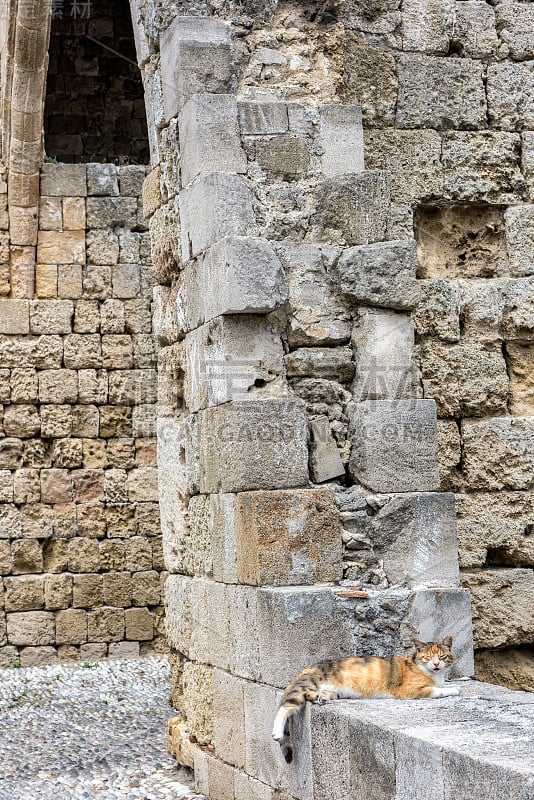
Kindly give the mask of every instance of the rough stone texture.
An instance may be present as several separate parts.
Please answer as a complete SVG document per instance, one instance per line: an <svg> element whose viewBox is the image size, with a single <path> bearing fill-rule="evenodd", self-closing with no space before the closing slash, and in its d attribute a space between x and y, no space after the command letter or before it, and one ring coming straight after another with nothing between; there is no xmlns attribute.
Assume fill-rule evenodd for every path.
<svg viewBox="0 0 534 800"><path fill-rule="evenodd" d="M358 175L332 178L323 182L318 195L317 210L314 221L324 237L329 234L336 242L342 236L342 242L349 245L364 244L380 241L385 238L389 212L391 179L389 173L377 170L363 172Z"/></svg>
<svg viewBox="0 0 534 800"><path fill-rule="evenodd" d="M526 636L531 638L534 627L534 612L533 595L534 571L527 569L489 569L475 572L464 572L462 576L463 583L471 592L473 612L473 631L475 646L482 648L507 646L520 644ZM491 617L487 618L487 605L491 605Z"/></svg>
<svg viewBox="0 0 534 800"><path fill-rule="evenodd" d="M416 265L416 251L415 242L404 242L398 241L364 245L346 249L338 261L337 268L342 292L357 302L369 305L383 306L403 310L413 308L417 301L418 293L415 279Z"/></svg>
<svg viewBox="0 0 534 800"><path fill-rule="evenodd" d="M529 417L518 418L503 417L484 420L463 420L462 425L463 451L463 468L467 486L471 489L491 490L512 489L531 489L533 485L533 467L534 451L530 443L534 429L534 420Z"/></svg>
<svg viewBox="0 0 534 800"><path fill-rule="evenodd" d="M422 490L431 491L438 488L436 407L433 401L425 400L367 401L355 405L350 409L352 448L349 466L352 477L373 491L413 491Z"/></svg>
<svg viewBox="0 0 534 800"><path fill-rule="evenodd" d="M364 310L360 314L353 333L353 345L355 349L356 373L352 388L354 400L370 400L399 399L413 396L415 384L412 359L414 336L413 327L408 316L384 311Z"/></svg>
<svg viewBox="0 0 534 800"><path fill-rule="evenodd" d="M514 203L521 199L524 189L524 180L519 169L520 147L520 135L512 133L483 131L474 133L462 132L455 132L444 134L442 156L445 198L454 200L485 201L492 203Z"/></svg>
<svg viewBox="0 0 534 800"><path fill-rule="evenodd" d="M387 169L392 175L391 194L391 202L410 203L441 196L443 183L441 160L441 138L437 132L428 130L410 131L389 129L365 131L365 160L367 169Z"/></svg>

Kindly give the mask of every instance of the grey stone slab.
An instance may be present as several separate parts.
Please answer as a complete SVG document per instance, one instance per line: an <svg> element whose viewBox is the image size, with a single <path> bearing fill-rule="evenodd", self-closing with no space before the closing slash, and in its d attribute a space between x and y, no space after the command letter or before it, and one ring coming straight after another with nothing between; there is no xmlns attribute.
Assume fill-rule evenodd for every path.
<svg viewBox="0 0 534 800"><path fill-rule="evenodd" d="M256 101L238 101L238 111L240 128L243 135L261 135L285 133L289 129L287 105L282 102L264 101L260 102Z"/></svg>
<svg viewBox="0 0 534 800"><path fill-rule="evenodd" d="M334 232L340 232L347 245L367 244L385 239L390 209L391 178L388 172L377 170L362 172L358 174L336 176L325 180L319 188L317 196L317 210L312 221L322 233L331 232L339 238Z"/></svg>
<svg viewBox="0 0 534 800"><path fill-rule="evenodd" d="M205 409L198 414L200 457L200 492L232 492L260 489L288 488L306 486L308 482L308 470L307 425L303 405L296 400L274 399L237 401L217 407Z"/></svg>
<svg viewBox="0 0 534 800"><path fill-rule="evenodd" d="M329 178L342 175L364 172L363 130L361 109L357 106L335 104L322 106L320 114L320 127L317 141L322 150L321 165L324 175Z"/></svg>
<svg viewBox="0 0 534 800"><path fill-rule="evenodd" d="M435 402L431 400L385 400L381 401L366 401L353 405L349 410L349 433L352 440L352 447L349 468L354 479L373 491L387 492L433 491L439 489L439 477L437 455L437 423Z"/></svg>
<svg viewBox="0 0 534 800"><path fill-rule="evenodd" d="M41 171L40 192L41 196L67 196L71 197L76 196L85 197L87 194L87 189L86 168L85 164L49 164L42 164Z"/></svg>
<svg viewBox="0 0 534 800"><path fill-rule="evenodd" d="M345 471L338 448L331 432L328 416L321 416L311 421L310 426L311 437L310 448L310 469L314 482L319 483L341 476L345 476Z"/></svg>
<svg viewBox="0 0 534 800"><path fill-rule="evenodd" d="M213 173L205 176L200 176L191 184L180 192L179 201L181 221L182 258L184 262L196 257L207 248L219 240L230 236L245 236L252 232L255 222L252 200L252 192L240 176L221 173Z"/></svg>
<svg viewBox="0 0 534 800"><path fill-rule="evenodd" d="M364 309L360 311L357 324L354 329L352 339L355 352L356 373L352 389L355 401L364 400L397 399L413 397L415 393L416 377L413 361L414 330L410 317L392 312Z"/></svg>
<svg viewBox="0 0 534 800"><path fill-rule="evenodd" d="M245 173L247 168L247 160L240 141L237 113L237 102L234 96L223 94L195 94L186 104L179 115L180 161L182 184L185 188L197 175L219 172L232 173Z"/></svg>
<svg viewBox="0 0 534 800"><path fill-rule="evenodd" d="M177 114L192 95L200 92L225 93L231 92L235 86L235 76L230 28L222 22L206 17L177 16L162 34L160 39L161 73L165 116L168 121Z"/></svg>
<svg viewBox="0 0 534 800"><path fill-rule="evenodd" d="M416 251L416 241L406 241L382 242L352 247L342 252L337 265L341 291L355 301L373 306L380 306L402 310L409 310L417 304L419 294L416 279L417 256Z"/></svg>

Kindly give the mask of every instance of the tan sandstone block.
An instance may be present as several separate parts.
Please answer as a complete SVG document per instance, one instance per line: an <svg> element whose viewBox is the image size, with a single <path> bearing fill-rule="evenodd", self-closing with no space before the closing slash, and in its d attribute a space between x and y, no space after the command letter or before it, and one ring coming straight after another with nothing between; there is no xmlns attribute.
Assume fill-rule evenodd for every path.
<svg viewBox="0 0 534 800"><path fill-rule="evenodd" d="M83 292L82 269L81 265L63 265L59 264L57 268L58 274L58 284L57 293L59 298L70 299L76 299L81 298Z"/></svg>
<svg viewBox="0 0 534 800"><path fill-rule="evenodd" d="M39 263L54 264L85 264L85 231L39 231L37 250L37 259Z"/></svg>
<svg viewBox="0 0 534 800"><path fill-rule="evenodd" d="M148 641L152 639L154 635L154 618L152 613L146 608L131 608L124 611L126 627L126 639L140 641Z"/></svg>
<svg viewBox="0 0 534 800"><path fill-rule="evenodd" d="M43 405L41 408L41 435L45 438L59 438L70 435L72 431L72 411L70 405Z"/></svg>
<svg viewBox="0 0 534 800"><path fill-rule="evenodd" d="M35 285L36 294L38 298L56 298L58 294L58 271L56 265L46 264L36 264Z"/></svg>
<svg viewBox="0 0 534 800"><path fill-rule="evenodd" d="M83 198L69 197L63 197L62 201L63 221L63 230L78 230L85 231L86 223L86 214L85 201Z"/></svg>
<svg viewBox="0 0 534 800"><path fill-rule="evenodd" d="M68 471L64 469L45 469L41 471L41 498L43 503L67 503L72 501L72 482L71 477Z"/></svg>
<svg viewBox="0 0 534 800"><path fill-rule="evenodd" d="M41 611L33 611L29 612L11 613L6 614L8 642L15 645L22 646L49 645L55 643L55 627L54 614L49 612Z"/></svg>
<svg viewBox="0 0 534 800"><path fill-rule="evenodd" d="M77 575L73 576L73 598L72 603L74 608L94 608L102 605L102 576L95 574L88 574L84 575Z"/></svg>
<svg viewBox="0 0 534 800"><path fill-rule="evenodd" d="M37 409L33 404L8 405L4 412L3 426L5 435L9 437L29 438L38 435L41 428L41 423Z"/></svg>
<svg viewBox="0 0 534 800"><path fill-rule="evenodd" d="M13 568L13 574L20 574L37 573L42 571L43 565L42 548L38 541L32 540L21 540L12 542L11 548Z"/></svg>
<svg viewBox="0 0 534 800"><path fill-rule="evenodd" d="M69 607L72 601L72 586L73 580L71 575L56 574L54 575L46 575L44 579L44 585L45 607L48 610L52 610L65 609Z"/></svg>
<svg viewBox="0 0 534 800"><path fill-rule="evenodd" d="M43 545L43 568L46 573L61 573L67 570L68 566L68 557L67 544L64 540L58 539L47 540Z"/></svg>
<svg viewBox="0 0 534 800"><path fill-rule="evenodd" d="M0 331L1 334L29 334L29 301L24 299L16 300L6 300L1 300Z"/></svg>
<svg viewBox="0 0 534 800"><path fill-rule="evenodd" d="M103 599L105 604L110 606L127 607L131 605L132 599L132 578L130 572L111 572L103 575Z"/></svg>
<svg viewBox="0 0 534 800"><path fill-rule="evenodd" d="M105 607L88 612L88 640L94 642L103 642L118 641L124 638L125 624L125 613L123 609L106 607ZM126 637L129 638L139 638L137 637Z"/></svg>
<svg viewBox="0 0 534 800"><path fill-rule="evenodd" d="M511 397L510 410L513 415L520 416L534 416L534 344L518 344L509 342L506 346L506 359L510 381L510 391Z"/></svg>
<svg viewBox="0 0 534 800"><path fill-rule="evenodd" d="M82 644L87 642L87 634L88 630L87 619L87 615L85 611L76 609L68 609L57 612L56 616L56 640L58 644Z"/></svg>
<svg viewBox="0 0 534 800"><path fill-rule="evenodd" d="M69 571L81 573L94 572L98 571L100 564L99 557L98 544L96 540L84 537L76 537L68 542L68 561Z"/></svg>
<svg viewBox="0 0 534 800"><path fill-rule="evenodd" d="M132 601L135 606L154 606L159 604L161 599L161 584L159 572L152 570L134 573L132 577Z"/></svg>
<svg viewBox="0 0 534 800"><path fill-rule="evenodd" d="M39 610L44 607L44 585L43 576L25 575L18 577L12 577L4 578L5 598L5 611L22 611Z"/></svg>
<svg viewBox="0 0 534 800"><path fill-rule="evenodd" d="M26 647L21 649L20 654L20 666L24 668L27 667L40 667L50 665L58 662L58 658L56 648L52 646L42 646L40 647Z"/></svg>

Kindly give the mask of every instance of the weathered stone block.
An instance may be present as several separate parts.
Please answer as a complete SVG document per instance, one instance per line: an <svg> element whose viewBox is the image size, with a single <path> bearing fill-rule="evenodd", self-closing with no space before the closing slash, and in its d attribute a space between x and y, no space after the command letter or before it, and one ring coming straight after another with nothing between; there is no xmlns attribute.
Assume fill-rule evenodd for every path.
<svg viewBox="0 0 534 800"><path fill-rule="evenodd" d="M29 300L16 300L2 299L2 313L0 323L0 334L27 334L30 332L29 323Z"/></svg>
<svg viewBox="0 0 534 800"><path fill-rule="evenodd" d="M284 102L264 101L259 102L246 100L242 100L238 102L238 112L240 129L243 135L260 135L284 133L288 131L288 113L287 106Z"/></svg>
<svg viewBox="0 0 534 800"><path fill-rule="evenodd" d="M4 577L4 584L5 593L4 602L5 611L22 611L43 609L44 605L44 600L43 577L26 575L18 577Z"/></svg>
<svg viewBox="0 0 534 800"><path fill-rule="evenodd" d="M377 170L363 172L357 175L331 178L323 182L318 191L317 202L317 211L313 220L324 235L329 232L337 243L339 239L339 231L345 243L349 245L364 244L384 240L389 215L391 179L389 173Z"/></svg>
<svg viewBox="0 0 534 800"><path fill-rule="evenodd" d="M87 171L87 184L88 194L96 196L115 195L119 194L117 170L116 166L112 164L88 163L86 167Z"/></svg>
<svg viewBox="0 0 534 800"><path fill-rule="evenodd" d="M41 408L41 435L45 438L59 438L70 435L72 431L72 407L69 405L43 405Z"/></svg>
<svg viewBox="0 0 534 800"><path fill-rule="evenodd" d="M460 338L460 294L458 288L450 281L442 279L434 280L418 280L416 288L418 292L418 302L412 315L412 319L416 333L422 336L434 336L447 342L457 342Z"/></svg>
<svg viewBox="0 0 534 800"><path fill-rule="evenodd" d="M96 265L113 265L117 264L119 257L119 248L118 237L114 230L110 230L103 228L88 231L87 236L87 259L88 263Z"/></svg>
<svg viewBox="0 0 534 800"><path fill-rule="evenodd" d="M329 178L341 175L363 172L364 168L362 114L359 106L337 105L326 105L321 108L319 132L317 141L322 150L321 161L322 172Z"/></svg>
<svg viewBox="0 0 534 800"><path fill-rule="evenodd" d="M475 647L482 648L528 643L532 638L534 627L534 572L530 569L507 569L501 568L462 573L462 583L470 590L473 608L473 631Z"/></svg>
<svg viewBox="0 0 534 800"><path fill-rule="evenodd" d="M87 613L80 609L67 609L59 611L56 615L56 640L58 644L84 644L87 640Z"/></svg>
<svg viewBox="0 0 534 800"><path fill-rule="evenodd" d="M355 401L368 400L399 399L413 396L416 383L412 355L414 339L414 330L409 316L387 312L368 310L362 310L359 315L358 322L354 329L352 341L355 350L356 374L352 389Z"/></svg>
<svg viewBox="0 0 534 800"><path fill-rule="evenodd" d="M303 491L253 492L239 493L234 501L235 529L233 546L236 556L237 582L255 585L277 585L304 584L338 580L341 576L341 538L338 514L332 494L327 490L316 489ZM214 560L220 560L218 542L214 542ZM230 546L224 541L226 551Z"/></svg>
<svg viewBox="0 0 534 800"><path fill-rule="evenodd" d="M460 48L461 55L473 58L480 58L491 57L495 55L499 45L499 41L495 29L495 10L486 3L479 0L466 0L455 4L455 12L454 28L450 32L453 43Z"/></svg>
<svg viewBox="0 0 534 800"><path fill-rule="evenodd" d="M363 35L352 33L346 37L344 53L345 67L343 78L348 100L359 103L362 109L362 115L367 127L390 127L394 125L398 88L397 72L395 59L388 49L371 45Z"/></svg>
<svg viewBox="0 0 534 800"><path fill-rule="evenodd" d="M510 271L513 276L521 277L534 274L534 205L528 204L507 208L504 215L506 230L506 240L510 264Z"/></svg>
<svg viewBox="0 0 534 800"><path fill-rule="evenodd" d="M180 159L182 186L187 186L197 175L220 172L245 173L247 168L247 159L241 147L237 115L237 102L234 96L223 94L196 94L191 97L182 110L179 117Z"/></svg>
<svg viewBox="0 0 534 800"><path fill-rule="evenodd" d="M419 55L401 56L399 67L399 95L396 116L397 126L403 128L434 128L439 129L462 128L475 129L484 127L486 118L486 99L483 80L483 68L480 63L466 58L458 59L443 59Z"/></svg>
<svg viewBox="0 0 534 800"><path fill-rule="evenodd" d="M49 645L55 643L55 623L54 614L46 611L29 611L31 612L9 613L6 616L8 640L10 644L21 646L30 645Z"/></svg>
<svg viewBox="0 0 534 800"><path fill-rule="evenodd" d="M534 419L530 417L516 418L503 417L484 420L462 420L463 455L463 469L467 486L471 489L483 489L490 490L513 489L520 490L533 488L534 450L532 439L534 435Z"/></svg>
<svg viewBox="0 0 534 800"><path fill-rule="evenodd" d="M347 382L351 380L354 374L353 353L351 347L326 347L322 348L316 347L303 347L288 353L285 357L287 377L311 377L333 379L343 382Z"/></svg>
<svg viewBox="0 0 534 800"><path fill-rule="evenodd" d="M435 399L439 415L447 417L470 417L506 414L509 388L509 380L501 346L482 345L470 342L449 345L428 341L418 349L425 397Z"/></svg>
<svg viewBox="0 0 534 800"><path fill-rule="evenodd" d="M72 328L72 320L74 309L72 300L36 300L30 302L30 330L32 334L67 334L71 332Z"/></svg>
<svg viewBox="0 0 534 800"><path fill-rule="evenodd" d="M310 164L310 138L290 133L285 133L266 138L261 138L256 141L254 147L255 158L260 167L268 176L282 178L289 181L303 176L308 172Z"/></svg>
<svg viewBox="0 0 534 800"><path fill-rule="evenodd" d="M117 226L122 226L129 229L137 229L137 202L136 198L128 197L89 197L87 201L87 228L113 228Z"/></svg>
<svg viewBox="0 0 534 800"><path fill-rule="evenodd" d="M381 401L367 401L354 405L350 410L350 434L352 438L352 448L349 465L352 477L374 491L432 491L439 488L439 477L437 457L437 439L436 406L433 400L385 400Z"/></svg>
<svg viewBox="0 0 534 800"><path fill-rule="evenodd" d="M119 641L124 638L125 628L125 613L123 609L105 607L87 612L87 637L90 642L104 642ZM138 638L136 637L126 637L129 638Z"/></svg>
<svg viewBox="0 0 534 800"><path fill-rule="evenodd" d="M63 223L63 230L85 230L86 226L86 218L85 201L83 198L69 197L62 197Z"/></svg>
<svg viewBox="0 0 534 800"><path fill-rule="evenodd" d="M281 755L278 743L273 741L270 734L271 722L275 715L280 697L280 692L271 686L246 683L244 689L245 733L246 759L245 764L246 772L268 785L273 787L279 791L289 791L289 777L288 770ZM291 773L295 770L292 764Z"/></svg>
<svg viewBox="0 0 534 800"><path fill-rule="evenodd" d="M213 741L217 754L226 761L238 767L245 767L245 742L244 681L216 668L213 672L212 684L213 688L213 728L214 736Z"/></svg>
<svg viewBox="0 0 534 800"><path fill-rule="evenodd" d="M179 198L182 234L182 258L184 262L196 257L209 246L226 237L245 235L251 233L255 222L251 191L240 176L221 173L213 173L205 176L200 176L189 186L181 191Z"/></svg>
<svg viewBox="0 0 534 800"><path fill-rule="evenodd" d="M416 278L416 243L412 241L393 241L353 247L343 251L337 266L341 291L352 299L365 304L381 306L404 310L412 308L416 305L419 293Z"/></svg>
<svg viewBox="0 0 534 800"><path fill-rule="evenodd" d="M56 298L58 295L58 267L55 265L41 264L37 264L35 272L35 293L38 298Z"/></svg>
<svg viewBox="0 0 534 800"><path fill-rule="evenodd" d="M62 574L51 574L44 576L44 588L45 608L49 610L67 609L72 603L72 586L73 580L70 575ZM45 556L45 563L44 567L48 572L49 565ZM61 568L66 568L66 563Z"/></svg>
<svg viewBox="0 0 534 800"><path fill-rule="evenodd" d="M370 129L365 133L365 162L368 169L386 169L392 175L391 192L391 201L401 203L412 203L440 196L442 192L441 137L435 130L376 130Z"/></svg>
<svg viewBox="0 0 534 800"><path fill-rule="evenodd" d="M37 257L38 262L42 264L79 264L83 265L85 262L85 231L40 231L38 236Z"/></svg>
<svg viewBox="0 0 534 800"><path fill-rule="evenodd" d="M267 488L287 488L306 485L308 481L307 460L307 426L302 405L292 400L271 399L240 401L201 411L198 416L200 444L200 492L238 491Z"/></svg>
<svg viewBox="0 0 534 800"><path fill-rule="evenodd" d="M488 69L488 115L493 126L501 129L513 131L534 127L534 65L530 62L524 64L504 63L490 65Z"/></svg>
<svg viewBox="0 0 534 800"><path fill-rule="evenodd" d="M262 317L236 316L218 317L187 335L185 339L185 370L184 399L190 412L195 412L207 406L213 406L248 396L258 387L258 393L264 386L269 395L281 394L285 391L281 384L283 369L283 353L281 341L268 320Z"/></svg>
<svg viewBox="0 0 534 800"><path fill-rule="evenodd" d="M231 93L235 86L235 81L230 30L225 24L215 19L183 16L175 18L162 34L160 42L163 101L166 120L169 120L179 112L190 97L197 93Z"/></svg>
<svg viewBox="0 0 534 800"><path fill-rule="evenodd" d="M28 438L39 434L41 425L37 408L32 405L19 404L7 406L4 413L3 427L6 435L12 437Z"/></svg>
<svg viewBox="0 0 534 800"><path fill-rule="evenodd" d="M51 196L56 197L71 196L85 197L87 193L86 168L86 164L43 164L41 168L41 175L40 194L43 196Z"/></svg>
<svg viewBox="0 0 534 800"><path fill-rule="evenodd" d="M534 24L534 10L530 5L516 2L508 2L497 6L495 10L497 30L502 47L499 54L507 55L516 60L520 61L534 58L534 45L529 34Z"/></svg>
<svg viewBox="0 0 534 800"><path fill-rule="evenodd" d="M21 574L37 573L42 571L43 567L43 559L42 548L39 542L31 539L16 541L12 542L11 549L13 567L12 571L14 575Z"/></svg>
<svg viewBox="0 0 534 800"><path fill-rule="evenodd" d="M124 611L125 623L125 636L127 640L144 641L151 641L154 637L154 615L146 608L131 608ZM117 638L122 638L122 634L121 636Z"/></svg>
<svg viewBox="0 0 534 800"><path fill-rule="evenodd" d="M404 51L412 51L446 55L449 47L449 37L447 33L447 23L446 6L442 5L439 0L406 0L402 9L402 43Z"/></svg>
<svg viewBox="0 0 534 800"><path fill-rule="evenodd" d="M78 396L78 378L76 370L66 369L60 369L58 370L43 370L39 372L39 399L41 403L54 403L58 404L71 403L76 403Z"/></svg>
<svg viewBox="0 0 534 800"><path fill-rule="evenodd" d="M346 474L341 456L332 433L329 421L327 416L320 416L310 421L310 469L313 481L318 484Z"/></svg>
<svg viewBox="0 0 534 800"><path fill-rule="evenodd" d="M524 191L524 180L519 169L520 153L520 139L519 134L504 132L482 131L472 133L459 131L443 134L442 160L444 173L444 197L456 200L484 200L489 202L506 204L520 201Z"/></svg>

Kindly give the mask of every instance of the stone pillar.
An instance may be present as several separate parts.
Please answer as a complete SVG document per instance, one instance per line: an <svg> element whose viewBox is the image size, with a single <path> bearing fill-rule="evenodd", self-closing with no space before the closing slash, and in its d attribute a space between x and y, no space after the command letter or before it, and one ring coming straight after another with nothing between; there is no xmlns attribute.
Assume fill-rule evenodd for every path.
<svg viewBox="0 0 534 800"><path fill-rule="evenodd" d="M154 293L155 329L160 342L158 462L164 553L169 576L166 586L167 633L171 650L172 702L181 715L169 724L170 746L180 762L194 766L198 790L212 798L270 797L281 791L300 800L311 796L310 774L301 758L288 770L269 734L281 690L302 667L321 659L354 653L386 655L409 652L414 634L428 639L454 635L457 673L473 671L469 595L459 588L453 497L438 493L436 409L433 401L418 399L412 358L413 332L409 313L421 303L414 241L387 241L390 221L390 174L364 170L361 115L358 107L236 98L231 38L228 26L215 20L176 17L160 38L161 123L153 138L159 162L145 182L145 210L150 215L154 265L161 284ZM364 598L350 599L338 595L342 580L367 584Z"/></svg>

